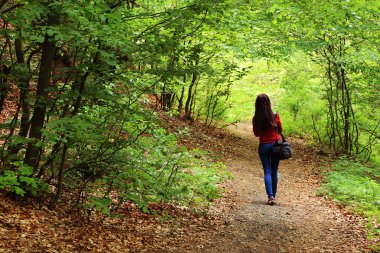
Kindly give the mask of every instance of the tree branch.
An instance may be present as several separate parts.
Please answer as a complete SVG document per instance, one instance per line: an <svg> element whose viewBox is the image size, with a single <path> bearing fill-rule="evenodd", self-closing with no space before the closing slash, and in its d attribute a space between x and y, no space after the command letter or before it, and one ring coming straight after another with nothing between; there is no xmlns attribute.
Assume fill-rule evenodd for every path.
<svg viewBox="0 0 380 253"><path fill-rule="evenodd" d="M24 4L18 3L19 4L14 4L7 7L0 11L1 14L4 14L11 11L16 8L20 6L24 6Z"/></svg>
<svg viewBox="0 0 380 253"><path fill-rule="evenodd" d="M0 9L9 1L7 0L0 0Z"/></svg>

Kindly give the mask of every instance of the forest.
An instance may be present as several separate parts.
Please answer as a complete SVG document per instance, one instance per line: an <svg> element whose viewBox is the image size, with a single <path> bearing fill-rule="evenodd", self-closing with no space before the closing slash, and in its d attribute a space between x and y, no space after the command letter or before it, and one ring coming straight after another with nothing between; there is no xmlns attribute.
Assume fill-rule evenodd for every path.
<svg viewBox="0 0 380 253"><path fill-rule="evenodd" d="M205 212L225 193L222 186L234 178L226 164L206 150L184 145L184 140L195 136L192 127L197 126L204 131L215 131L251 121L254 111L254 102L257 94L266 93L271 99L274 110L280 112L286 134L292 140L304 143L304 151L323 161L318 167L322 174L317 194L365 219L366 236L378 243L372 249L380 249L380 22L380 0L291 1L277 0L250 1L246 0L38 0L0 0L0 190L2 195L17 203L34 200L52 210L63 210L65 205L89 216L96 213L105 217L116 217L126 203L133 204L143 213L150 213L154 204L176 206L196 212ZM187 125L182 128L174 124Z"/></svg>

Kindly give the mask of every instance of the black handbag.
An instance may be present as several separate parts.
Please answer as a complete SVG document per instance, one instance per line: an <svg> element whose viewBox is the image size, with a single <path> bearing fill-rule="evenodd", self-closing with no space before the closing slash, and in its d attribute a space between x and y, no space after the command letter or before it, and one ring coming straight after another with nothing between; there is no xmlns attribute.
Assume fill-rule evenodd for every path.
<svg viewBox="0 0 380 253"><path fill-rule="evenodd" d="M290 145L286 140L284 135L281 133L280 133L282 140L280 143L279 140L276 139L276 141L272 149L272 156L280 160L283 160L288 159L292 157L292 149ZM277 133L278 131L278 126L276 129ZM276 112L275 114L275 119L276 117Z"/></svg>
<svg viewBox="0 0 380 253"><path fill-rule="evenodd" d="M272 149L272 156L280 160L283 160L288 159L292 157L292 149L290 145L286 140L283 134L281 133L282 140L280 143L277 139Z"/></svg>

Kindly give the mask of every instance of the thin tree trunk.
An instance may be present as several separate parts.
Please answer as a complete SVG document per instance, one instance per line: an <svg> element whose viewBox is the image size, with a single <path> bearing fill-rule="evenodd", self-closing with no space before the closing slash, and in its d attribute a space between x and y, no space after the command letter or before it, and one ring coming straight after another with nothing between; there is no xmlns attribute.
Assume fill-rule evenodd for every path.
<svg viewBox="0 0 380 253"><path fill-rule="evenodd" d="M341 69L342 90L342 94L343 106L342 111L343 109L344 123L344 150L346 154L350 154L350 132L349 134L350 126L350 106L347 95L348 91L348 88L345 81L344 76L344 71L345 70Z"/></svg>
<svg viewBox="0 0 380 253"><path fill-rule="evenodd" d="M63 182L64 168L64 164L66 159L66 155L68 150L68 146L65 144L63 148L63 150L60 164L58 178L56 193L54 198L49 207L51 209L53 209L56 205L62 193Z"/></svg>
<svg viewBox="0 0 380 253"><path fill-rule="evenodd" d="M28 98L29 92L29 84L32 76L30 71L30 67L25 63L24 55L22 47L22 41L19 39L15 39L15 49L17 64L21 67L28 71L26 73L22 72L14 78L16 83L20 90L19 103L22 109L19 136L26 137L28 133L30 124L30 106ZM8 156L11 155L17 154L24 144L20 143L16 145L11 144L8 150Z"/></svg>
<svg viewBox="0 0 380 253"><path fill-rule="evenodd" d="M187 99L185 105L185 118L187 119L191 119L191 112L192 114L191 107L191 102L193 94L192 90L196 82L197 78L197 74L195 73L193 73L192 78L192 80L188 90L188 94Z"/></svg>
<svg viewBox="0 0 380 253"><path fill-rule="evenodd" d="M8 142L13 135L15 129L17 124L17 121L20 109L20 104L18 104L18 106L11 122L9 125L9 132L2 145L2 147L0 153L0 160L4 162L9 155L10 154L4 155L5 147L6 147Z"/></svg>
<svg viewBox="0 0 380 253"><path fill-rule="evenodd" d="M74 109L72 113L73 116L77 114L81 106L82 98L84 90L85 84L89 75L90 75L90 71L87 71L83 76L81 79L79 83L78 92L78 96L76 100L74 105Z"/></svg>
<svg viewBox="0 0 380 253"><path fill-rule="evenodd" d="M9 91L9 87L8 80L9 71L8 67L4 65L1 70L0 75L0 114L1 113L5 104L5 102L7 95ZM2 75L4 75L4 77L1 76Z"/></svg>
<svg viewBox="0 0 380 253"><path fill-rule="evenodd" d="M10 73L9 69L10 68L5 65L0 64L0 115L4 107L5 101L9 91L9 85L8 81L9 73ZM1 50L0 55L0 62L2 62L3 55L6 51L7 48L9 44L10 46L10 41L6 36L5 41L5 42ZM2 28L3 29L7 28L6 27L5 23ZM5 1L2 3L4 4L7 2Z"/></svg>
<svg viewBox="0 0 380 253"><path fill-rule="evenodd" d="M195 114L192 112L195 112L196 98L197 90L197 86L199 79L199 77L197 77L197 82L196 80L195 84L193 88L194 90L190 103L190 110L191 114ZM190 118L193 119L194 119L194 115L193 117ZM199 116L198 114L197 117Z"/></svg>
<svg viewBox="0 0 380 253"><path fill-rule="evenodd" d="M31 75L30 71L25 75L20 77L18 81L18 86L20 90L20 101L22 109L22 113L20 127L19 136L26 137L28 133L30 124L30 105L28 100L29 90L29 85L31 77ZM23 55L22 45L22 41L20 39L16 39L15 42L15 48L17 60L17 63L20 64L25 65L25 61ZM29 66L24 66L29 69Z"/></svg>
<svg viewBox="0 0 380 253"><path fill-rule="evenodd" d="M178 103L179 101L177 112L178 110L179 115L181 115L181 112L183 108L183 101L184 97L185 87L183 86L182 88L180 97Z"/></svg>

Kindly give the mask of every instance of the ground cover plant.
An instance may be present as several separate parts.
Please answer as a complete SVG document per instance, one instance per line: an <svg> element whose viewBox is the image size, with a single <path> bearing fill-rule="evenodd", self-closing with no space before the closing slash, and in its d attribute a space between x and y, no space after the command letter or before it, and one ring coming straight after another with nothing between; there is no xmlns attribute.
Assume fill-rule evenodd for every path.
<svg viewBox="0 0 380 253"><path fill-rule="evenodd" d="M367 225L370 232L369 235L370 238L378 238L380 234L380 229L379 225L380 221L380 183L379 179L380 175L378 169L347 160L346 157L333 162L330 171L326 172L325 178L326 182L318 192L319 194L326 195L339 205L345 206L357 213L365 215L368 219ZM378 248L380 245L374 246L374 247Z"/></svg>

